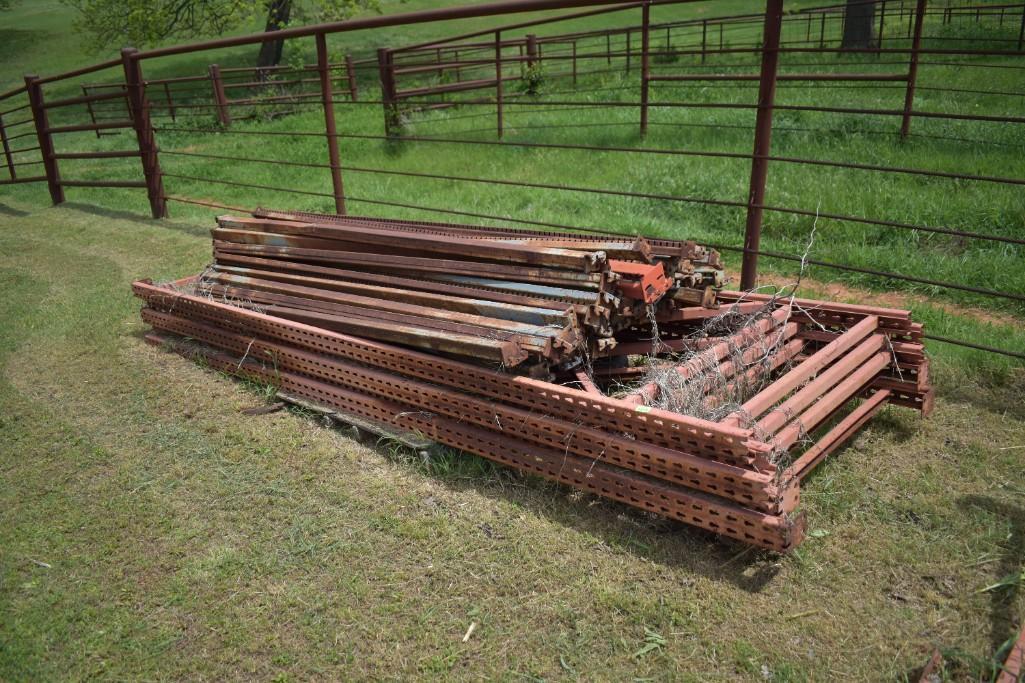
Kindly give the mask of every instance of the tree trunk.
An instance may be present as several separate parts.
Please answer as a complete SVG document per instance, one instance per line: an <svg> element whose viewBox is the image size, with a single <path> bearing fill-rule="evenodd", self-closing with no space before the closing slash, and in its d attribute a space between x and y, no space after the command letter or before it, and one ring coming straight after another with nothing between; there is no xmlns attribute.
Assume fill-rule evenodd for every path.
<svg viewBox="0 0 1025 683"><path fill-rule="evenodd" d="M874 46L873 33L875 3L868 0L847 0L842 43L842 49L863 48L869 48Z"/></svg>
<svg viewBox="0 0 1025 683"><path fill-rule="evenodd" d="M267 0L268 14L266 23L265 32L277 31L288 24L293 0ZM262 68L278 65L281 60L284 43L283 39L269 40L261 44L257 66Z"/></svg>

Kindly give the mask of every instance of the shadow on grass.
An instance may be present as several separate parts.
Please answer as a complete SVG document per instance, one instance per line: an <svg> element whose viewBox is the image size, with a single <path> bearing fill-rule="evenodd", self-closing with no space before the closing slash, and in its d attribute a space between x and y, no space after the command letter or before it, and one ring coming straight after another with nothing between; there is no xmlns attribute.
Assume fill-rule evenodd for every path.
<svg viewBox="0 0 1025 683"><path fill-rule="evenodd" d="M942 389L943 397L949 401L959 401L969 403L997 415L1007 415L1019 420L1025 420L1025 401L1013 400L1012 397L1019 397L1025 394L1025 367L1011 372L1000 385L990 386L983 383L944 383Z"/></svg>
<svg viewBox="0 0 1025 683"><path fill-rule="evenodd" d="M98 206L76 202L66 202L63 207L101 217L136 223L150 227L156 227L181 232L191 236L208 237L210 233L209 228L205 226L173 222L166 220L156 220L145 214L106 208Z"/></svg>
<svg viewBox="0 0 1025 683"><path fill-rule="evenodd" d="M988 496L968 495L959 499L958 503L963 506L971 506L981 509L1006 520L1009 524L1011 531L1004 545L1002 554L993 574L993 584L1002 583L1001 587L988 591L991 600L990 613L991 632L990 637L991 649L994 653L998 651L1011 639L1017 636L1020 625L1015 621L1014 606L1022 585L1021 581L1012 581L1002 582L1001 580L1025 570L1025 507L1008 503Z"/></svg>
<svg viewBox="0 0 1025 683"><path fill-rule="evenodd" d="M383 444L366 443L381 454L441 483L453 491L475 493L529 510L547 520L597 539L614 551L627 553L661 565L670 566L717 581L724 581L747 592L758 593L774 578L783 566L779 556L676 521L645 513L636 509L514 470L474 455L449 449L429 460L409 456L407 451Z"/></svg>
<svg viewBox="0 0 1025 683"><path fill-rule="evenodd" d="M13 217L26 217L30 215L30 212L24 211L10 207L4 204L0 204L0 214Z"/></svg>

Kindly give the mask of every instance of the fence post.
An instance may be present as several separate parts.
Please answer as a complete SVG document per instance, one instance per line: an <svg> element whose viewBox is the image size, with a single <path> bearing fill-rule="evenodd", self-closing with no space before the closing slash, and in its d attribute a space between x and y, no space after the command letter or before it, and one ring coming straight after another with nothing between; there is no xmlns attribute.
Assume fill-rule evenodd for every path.
<svg viewBox="0 0 1025 683"><path fill-rule="evenodd" d="M1020 27L1017 46L1018 51L1022 51L1023 47L1023 43L1025 43L1025 5L1023 5L1021 22Z"/></svg>
<svg viewBox="0 0 1025 683"><path fill-rule="evenodd" d="M640 132L642 136L646 135L648 128L649 74L649 49L650 33L649 29L650 13L650 2L646 2L642 7L641 50L641 85L640 102L641 106L640 119Z"/></svg>
<svg viewBox="0 0 1025 683"><path fill-rule="evenodd" d="M397 108L394 77L392 66L392 53L386 48L379 48L377 52L378 57L379 75L381 87L385 134L390 137L397 118Z"/></svg>
<svg viewBox="0 0 1025 683"><path fill-rule="evenodd" d="M214 99L216 105L219 121L222 126L226 127L230 126L231 118L220 70L218 64L211 64L209 68L209 77L211 81Z"/></svg>
<svg viewBox="0 0 1025 683"><path fill-rule="evenodd" d="M172 122L176 121L176 110L175 110L171 91L169 85L169 83L165 81L164 84L164 89L168 112L172 120Z"/></svg>
<svg viewBox="0 0 1025 683"><path fill-rule="evenodd" d="M145 85L140 62L137 56L138 50L129 47L121 50L128 99L134 112L133 123L135 130L152 214L153 218L165 218L168 214L158 157L158 150L152 125L150 111L145 92Z"/></svg>
<svg viewBox="0 0 1025 683"><path fill-rule="evenodd" d="M346 64L346 69L349 91L351 99L355 103L358 99L358 88L354 61L351 54L346 54L345 60Z"/></svg>
<svg viewBox="0 0 1025 683"><path fill-rule="evenodd" d="M884 29L884 23L886 11L886 0L882 0L880 7L879 23L877 45L877 52L880 56L883 45Z"/></svg>
<svg viewBox="0 0 1025 683"><path fill-rule="evenodd" d="M495 51L496 96L496 115L497 135L500 140L503 136L504 132L503 117L503 74L502 53L501 32L496 30L494 35Z"/></svg>
<svg viewBox="0 0 1025 683"><path fill-rule="evenodd" d="M0 115L0 142L2 145L11 180L13 180L17 178L14 162L8 139L3 122L2 115Z"/></svg>
<svg viewBox="0 0 1025 683"><path fill-rule="evenodd" d="M65 197L63 187L60 182L60 176L55 154L46 111L43 106L43 96L39 77L35 75L27 75L24 77L31 110L51 198L55 205L65 202Z"/></svg>
<svg viewBox="0 0 1025 683"><path fill-rule="evenodd" d="M745 234L740 287L744 290L754 289L757 277L757 269L768 166L768 157L771 151L772 121L782 23L782 12L783 0L767 0L763 32L763 43L759 90Z"/></svg>
<svg viewBox="0 0 1025 683"><path fill-rule="evenodd" d="M527 67L528 71L533 68L534 68L537 63L538 53L537 36L533 34L527 34L526 38L527 60Z"/></svg>
<svg viewBox="0 0 1025 683"><path fill-rule="evenodd" d="M906 87L905 99L900 134L902 138L906 138L909 134L918 66L924 18L926 11L927 0L917 0L914 24L914 28Z"/></svg>
<svg viewBox="0 0 1025 683"><path fill-rule="evenodd" d="M342 215L346 213L336 126L333 103L329 57L325 33L317 33L315 37L317 58L317 64L325 121L325 126L335 208L336 213Z"/></svg>
<svg viewBox="0 0 1025 683"><path fill-rule="evenodd" d="M702 33L701 56L701 63L704 64L706 60L706 53L707 19L702 19Z"/></svg>
<svg viewBox="0 0 1025 683"><path fill-rule="evenodd" d="M577 64L577 41L574 39L572 42L572 82L575 87L577 84L578 73Z"/></svg>

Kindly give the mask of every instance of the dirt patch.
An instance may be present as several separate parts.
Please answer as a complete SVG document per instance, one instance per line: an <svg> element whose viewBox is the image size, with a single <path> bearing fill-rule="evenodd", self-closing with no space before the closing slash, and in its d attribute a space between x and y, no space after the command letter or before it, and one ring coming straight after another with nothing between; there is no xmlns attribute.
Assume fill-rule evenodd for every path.
<svg viewBox="0 0 1025 683"><path fill-rule="evenodd" d="M824 282L812 279L805 276L802 281L805 287L816 291L816 298L822 298L818 293L829 299L901 309L906 309L912 304L927 305L942 310L947 313L991 325L1016 326L1021 324L1022 320L1011 314L986 310L981 308L940 301L923 295L905 292L879 292L858 288L854 288L838 282ZM792 285L793 279L787 276L772 274L759 275L759 281L763 284L770 284L777 287Z"/></svg>

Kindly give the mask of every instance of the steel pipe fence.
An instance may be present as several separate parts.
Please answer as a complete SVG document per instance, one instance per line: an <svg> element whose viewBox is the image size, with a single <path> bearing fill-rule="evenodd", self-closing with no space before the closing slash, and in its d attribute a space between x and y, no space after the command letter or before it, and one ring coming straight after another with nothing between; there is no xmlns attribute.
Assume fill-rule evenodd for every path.
<svg viewBox="0 0 1025 683"><path fill-rule="evenodd" d="M556 224L344 194L344 174L355 173L566 192L574 192L718 207L746 214L744 245L713 245L742 255L741 287L751 288L756 282L759 257L789 261L799 258L760 247L765 214L780 214L940 235L1019 247L1025 239L956 228L774 205L765 198L771 168L779 164L1005 186L1025 186L1025 178L774 154L771 134L832 129L781 125L773 121L776 111L897 120L894 130L874 129L867 133L979 143L988 141L915 131L915 119L1017 126L1025 123L1022 116L917 109L915 89L991 97L1023 97L1025 92L921 85L920 72L932 66L963 66L974 69L1025 69L1025 65L980 63L974 59L1022 57L1022 37L976 41L1000 47L948 47L960 39L943 35L943 27L968 20L983 26L1025 25L1025 4L931 7L928 1L865 0L876 9L873 46L851 49L836 45L846 20L846 4L787 11L782 0L767 0L766 12L659 23L652 18L662 6L701 0L652 0L648 2L612 2L608 0L508 0L496 3L355 20L145 51L125 50L121 58L46 78L26 77L25 86L0 95L0 139L7 176L0 184L46 182L54 204L63 202L65 187L145 188L154 217L167 216L167 202L219 206L164 190L165 178L331 199L337 213L345 214L347 201L512 223L616 234L612 229ZM692 196L360 166L344 163L340 140L370 140L441 146L481 146L722 159L746 165L750 173L746 198ZM554 111L636 111L641 136L653 126L723 126L650 120L653 110L745 110L753 117L752 126L732 125L753 135L753 152L528 142L504 137L510 116ZM519 12L577 8L583 10L413 45L379 49L377 55L332 62L326 38L335 33L469 17L502 16ZM210 67L206 74L159 79L146 79L142 64L166 56L299 37L314 37L317 62L300 67ZM327 164L161 149L158 134L169 132L318 137L325 140ZM325 170L332 180L330 193L163 171L159 157L185 157ZM886 88L905 93L901 107L836 107L776 102L786 88ZM455 107L492 110L440 119L495 117L494 140L460 138L451 134L411 135L404 128L404 118ZM284 106L323 109L324 130L279 132L232 129L232 122L262 116L248 112ZM139 159L143 180L63 179L59 163L75 159ZM1024 302L1023 295L832 262L810 261L815 266ZM119 134L130 129L136 134L135 149L59 153L53 139L68 133ZM535 69L547 82L567 83L563 90L546 90L543 95L637 90L637 101L550 100L506 87L529 82ZM383 107L384 135L339 133L335 106ZM714 102L683 99L661 100L658 96L697 85L758 92L754 101ZM548 35L518 32L600 14L627 18L628 26ZM123 70L123 80L80 84L81 95L48 99L43 88L117 67ZM581 78L619 72L639 84L589 90L576 87ZM53 125L49 118L78 107L86 112L89 122ZM205 114L217 117L215 129L188 125ZM978 344L938 336L937 340L980 349ZM850 71L850 57L875 57ZM12 145L13 140L34 136L33 146ZM629 123L609 121L572 125L621 126ZM359 91L380 86L379 100ZM1023 357L1020 352L984 347L988 351ZM755 59L726 61L746 54ZM474 99L450 97L468 92ZM22 170L41 167L42 175Z"/></svg>

